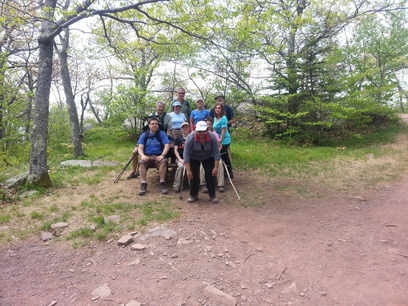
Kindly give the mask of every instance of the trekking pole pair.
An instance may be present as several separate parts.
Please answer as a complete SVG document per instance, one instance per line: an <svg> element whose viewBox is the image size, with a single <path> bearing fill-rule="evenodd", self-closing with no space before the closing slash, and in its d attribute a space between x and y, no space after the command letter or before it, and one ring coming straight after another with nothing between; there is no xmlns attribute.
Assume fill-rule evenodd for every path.
<svg viewBox="0 0 408 306"><path fill-rule="evenodd" d="M134 154L133 155L126 165L125 166L118 176L114 181L114 183L118 183L119 180L129 165L137 154L138 153Z"/></svg>

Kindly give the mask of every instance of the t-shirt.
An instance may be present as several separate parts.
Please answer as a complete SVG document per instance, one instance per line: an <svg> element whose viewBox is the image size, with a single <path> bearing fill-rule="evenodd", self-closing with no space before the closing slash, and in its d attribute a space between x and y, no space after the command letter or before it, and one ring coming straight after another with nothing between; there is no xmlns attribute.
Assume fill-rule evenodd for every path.
<svg viewBox="0 0 408 306"><path fill-rule="evenodd" d="M222 129L224 127L226 127L226 132L224 138L222 142L223 145L226 145L231 143L231 138L227 127L228 125L228 120L226 116L223 116L222 118L217 121L217 118L214 118L213 129L218 135L221 139Z"/></svg>
<svg viewBox="0 0 408 306"><path fill-rule="evenodd" d="M159 155L162 153L163 149L162 144L164 145L170 142L165 132L164 131L160 131L160 138L162 143L160 143L160 142L155 135L150 133L150 130L148 133L149 135L146 144L145 143L145 139L146 133L142 133L138 141L138 145L139 144L145 145L144 153L147 155Z"/></svg>
<svg viewBox="0 0 408 306"><path fill-rule="evenodd" d="M196 122L203 121L208 115L209 117L209 111L205 109L203 109L200 111L196 109L192 111L190 117L194 119L193 124L195 125L198 123Z"/></svg>
<svg viewBox="0 0 408 306"><path fill-rule="evenodd" d="M185 118L189 118L191 114L191 105L188 100L183 100L181 103L181 113L182 113L187 117ZM173 105L175 102L179 102L178 100L174 100L170 105L169 112L172 112L173 110Z"/></svg>
<svg viewBox="0 0 408 306"><path fill-rule="evenodd" d="M177 114L173 112L168 115L170 116L172 123L172 129L181 129L181 124L186 121L187 121L186 116L182 113Z"/></svg>
<svg viewBox="0 0 408 306"><path fill-rule="evenodd" d="M235 115L231 106L224 104L223 105L224 111L226 116L228 120L226 121L230 121ZM214 111L215 107L213 107L210 111L210 116L215 119L214 115ZM229 127L230 127L229 123L228 126Z"/></svg>
<svg viewBox="0 0 408 306"><path fill-rule="evenodd" d="M181 158L182 157L183 157L184 148L185 146L185 142L187 137L179 136L181 137L177 137L175 141L174 146L177 146L178 148L178 150L177 150Z"/></svg>

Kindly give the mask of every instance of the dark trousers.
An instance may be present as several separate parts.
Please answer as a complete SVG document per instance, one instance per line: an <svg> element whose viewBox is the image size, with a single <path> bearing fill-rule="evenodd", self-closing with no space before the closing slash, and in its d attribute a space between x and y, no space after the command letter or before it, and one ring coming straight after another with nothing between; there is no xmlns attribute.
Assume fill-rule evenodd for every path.
<svg viewBox="0 0 408 306"><path fill-rule="evenodd" d="M205 178L208 191L210 198L215 198L215 177L212 176L212 171L214 167L214 158L212 157L208 159L201 162L200 161L190 160L190 166L193 176L193 180L190 180L190 195L194 197L198 197L200 182L200 164L202 164L204 169L205 174Z"/></svg>
<svg viewBox="0 0 408 306"><path fill-rule="evenodd" d="M228 153L230 145L231 144L226 144L228 145L222 145L222 148L220 152L222 160L224 161L228 169L228 171L231 177L234 175L232 175L233 171L231 161L229 157L229 153ZM226 172L225 175L226 176L227 176Z"/></svg>

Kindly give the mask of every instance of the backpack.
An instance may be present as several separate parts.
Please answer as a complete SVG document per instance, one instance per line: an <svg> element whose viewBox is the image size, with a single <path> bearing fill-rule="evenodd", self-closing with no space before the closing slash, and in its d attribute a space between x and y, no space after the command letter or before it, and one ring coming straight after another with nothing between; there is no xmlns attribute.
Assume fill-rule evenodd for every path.
<svg viewBox="0 0 408 306"><path fill-rule="evenodd" d="M144 149L146 149L146 144L149 138L151 138L155 137L159 142L161 146L161 147L163 151L164 146L161 139L160 134L161 130L160 129L158 130L157 131L153 136L149 136L149 129L148 129L143 133L145 133L144 142L144 147L145 145Z"/></svg>
<svg viewBox="0 0 408 306"><path fill-rule="evenodd" d="M154 117L159 119L159 130L164 131L165 131L165 128L163 123L166 112L165 112L160 116L155 115L149 116L147 116L143 119L146 121L150 120L148 119ZM145 124L142 129L141 132L143 133L149 130L148 124Z"/></svg>

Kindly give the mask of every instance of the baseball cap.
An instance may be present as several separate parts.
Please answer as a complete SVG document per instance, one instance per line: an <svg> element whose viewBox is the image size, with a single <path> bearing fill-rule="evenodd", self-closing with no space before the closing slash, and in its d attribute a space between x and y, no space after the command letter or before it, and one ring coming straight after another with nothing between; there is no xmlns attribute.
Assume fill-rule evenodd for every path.
<svg viewBox="0 0 408 306"><path fill-rule="evenodd" d="M174 107L177 106L181 106L181 103L179 102L174 102L172 106Z"/></svg>
<svg viewBox="0 0 408 306"><path fill-rule="evenodd" d="M206 122L204 121L199 121L198 123L197 121L196 128L195 130L198 131L206 131L208 127L207 126Z"/></svg>
<svg viewBox="0 0 408 306"><path fill-rule="evenodd" d="M189 123L185 121L185 123L184 121L181 125L181 127L185 126L189 126Z"/></svg>

